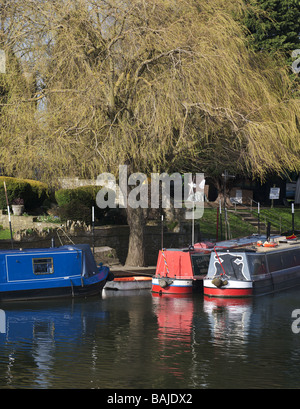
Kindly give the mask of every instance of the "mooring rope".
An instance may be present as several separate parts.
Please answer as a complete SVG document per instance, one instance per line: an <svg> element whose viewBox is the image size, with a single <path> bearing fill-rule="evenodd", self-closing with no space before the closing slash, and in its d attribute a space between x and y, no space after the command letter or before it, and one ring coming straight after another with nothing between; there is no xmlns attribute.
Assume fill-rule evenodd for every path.
<svg viewBox="0 0 300 409"><path fill-rule="evenodd" d="M169 271L167 263L163 249L162 250L161 249L164 261L167 271L167 277L169 273Z"/></svg>

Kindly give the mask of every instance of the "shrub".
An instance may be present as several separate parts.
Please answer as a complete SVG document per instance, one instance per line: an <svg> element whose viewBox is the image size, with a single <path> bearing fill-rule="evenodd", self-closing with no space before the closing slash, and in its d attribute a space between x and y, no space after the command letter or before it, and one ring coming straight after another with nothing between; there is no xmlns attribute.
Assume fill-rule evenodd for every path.
<svg viewBox="0 0 300 409"><path fill-rule="evenodd" d="M31 189L30 184L22 179L0 176L0 206L2 210L7 207L5 195L4 184L4 180L6 184L8 200L9 204L12 204L13 200L17 198L23 198L25 206L30 199Z"/></svg>
<svg viewBox="0 0 300 409"><path fill-rule="evenodd" d="M71 189L61 189L55 192L55 198L59 207L64 206L72 201L76 201L80 203L90 207L95 205L96 195L100 187L88 186L84 186L86 187L82 187Z"/></svg>
<svg viewBox="0 0 300 409"><path fill-rule="evenodd" d="M49 188L47 184L39 181L27 179L23 179L30 184L31 189L31 193L29 201L26 206L30 208L42 206L45 200L49 200L50 196L50 192Z"/></svg>
<svg viewBox="0 0 300 409"><path fill-rule="evenodd" d="M64 221L70 220L75 221L84 221L87 225L91 224L91 211L90 207L78 202L77 200L71 200L70 202L60 207L59 211L60 219Z"/></svg>
<svg viewBox="0 0 300 409"><path fill-rule="evenodd" d="M103 210L98 208L96 204L96 195L100 188L99 186L85 186L72 189L60 189L55 192L55 198L60 209L59 214L62 220L80 220L84 221L88 224L92 223L91 222L91 209L93 205L95 208L95 218L99 219L103 218L104 212Z"/></svg>
<svg viewBox="0 0 300 409"><path fill-rule="evenodd" d="M30 209L41 206L44 200L49 197L48 185L44 183L32 180L16 178L10 177L0 176L0 208L3 209L7 207L5 195L4 184L3 182L5 181L6 185L9 204L12 204L13 201L18 198L23 199L24 203L26 209Z"/></svg>

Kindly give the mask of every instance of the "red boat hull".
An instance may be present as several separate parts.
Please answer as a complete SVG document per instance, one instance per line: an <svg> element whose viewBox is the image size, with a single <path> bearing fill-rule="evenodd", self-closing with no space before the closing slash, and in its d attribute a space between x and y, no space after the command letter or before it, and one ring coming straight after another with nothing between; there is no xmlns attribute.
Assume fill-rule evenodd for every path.
<svg viewBox="0 0 300 409"><path fill-rule="evenodd" d="M205 296L214 297L249 297L253 295L253 289L251 288L231 288L225 289L227 288L218 288L204 287L204 294Z"/></svg>
<svg viewBox="0 0 300 409"><path fill-rule="evenodd" d="M152 282L152 292L163 294L191 294L193 291L193 280L173 280L172 284L163 287L159 284L160 280L160 279L153 277Z"/></svg>

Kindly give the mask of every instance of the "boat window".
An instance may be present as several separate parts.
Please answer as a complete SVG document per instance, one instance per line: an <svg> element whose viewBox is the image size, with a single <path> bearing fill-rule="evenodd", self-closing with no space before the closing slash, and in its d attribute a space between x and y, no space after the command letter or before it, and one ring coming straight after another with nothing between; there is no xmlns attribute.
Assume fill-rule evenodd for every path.
<svg viewBox="0 0 300 409"><path fill-rule="evenodd" d="M54 272L53 265L53 259L51 258L35 258L37 259L33 259L33 270L34 274L40 275L41 274L51 274Z"/></svg>
<svg viewBox="0 0 300 409"><path fill-rule="evenodd" d="M266 260L265 255L251 254L247 254L248 265L249 271L251 276L254 276L267 273L266 262Z"/></svg>
<svg viewBox="0 0 300 409"><path fill-rule="evenodd" d="M209 263L210 258L210 254L192 254L191 256L193 271L194 275L200 275L207 274Z"/></svg>

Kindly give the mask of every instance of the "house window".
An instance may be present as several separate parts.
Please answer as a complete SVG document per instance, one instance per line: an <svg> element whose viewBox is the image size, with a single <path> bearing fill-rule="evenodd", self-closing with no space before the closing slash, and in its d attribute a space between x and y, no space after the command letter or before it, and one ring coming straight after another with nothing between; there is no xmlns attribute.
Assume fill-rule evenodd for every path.
<svg viewBox="0 0 300 409"><path fill-rule="evenodd" d="M34 274L39 275L48 274L52 274L54 273L53 264L53 259L51 258L35 258L37 259L33 259L33 270Z"/></svg>

